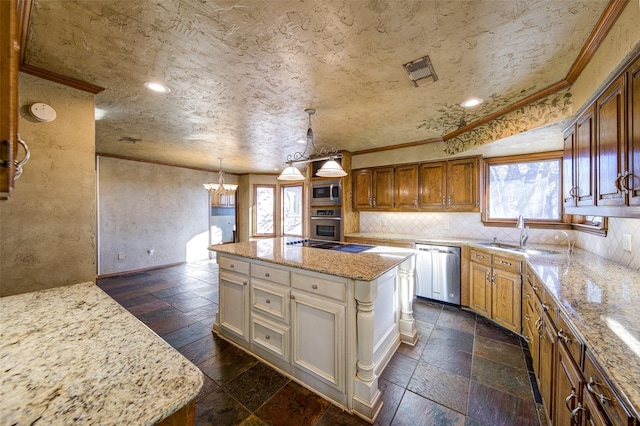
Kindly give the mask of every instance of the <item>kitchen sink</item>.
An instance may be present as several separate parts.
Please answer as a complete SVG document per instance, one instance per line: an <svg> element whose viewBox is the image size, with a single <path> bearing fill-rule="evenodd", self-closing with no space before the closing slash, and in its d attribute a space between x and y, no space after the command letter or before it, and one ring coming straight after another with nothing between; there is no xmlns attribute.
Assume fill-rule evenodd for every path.
<svg viewBox="0 0 640 426"><path fill-rule="evenodd" d="M510 244L495 242L481 242L480 245L508 250L532 255L540 255L559 254L559 252L551 250L544 249L528 248Z"/></svg>

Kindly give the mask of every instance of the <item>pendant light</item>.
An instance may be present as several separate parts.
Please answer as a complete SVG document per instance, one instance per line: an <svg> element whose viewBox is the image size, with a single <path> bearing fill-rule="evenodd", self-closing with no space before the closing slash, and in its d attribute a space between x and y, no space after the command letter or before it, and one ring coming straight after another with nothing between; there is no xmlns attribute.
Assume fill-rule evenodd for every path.
<svg viewBox="0 0 640 426"><path fill-rule="evenodd" d="M237 190L238 185L234 184L229 184L225 183L224 172L222 169L222 163L223 157L217 157L220 161L220 166L218 183L211 183L213 182L202 184L207 190L216 192L217 193L226 193Z"/></svg>
<svg viewBox="0 0 640 426"><path fill-rule="evenodd" d="M311 122L311 116L315 114L316 109L305 109L305 113L307 113L309 118L309 123L306 138L306 144L304 152L296 152L292 155L287 155L287 161L288 167L285 168L278 178L280 180L304 180L304 176L292 165L298 163L305 163L328 160L316 173L317 176L324 177L340 177L348 175L335 160L342 157L342 156L335 147L328 148L326 147L316 148L314 141L314 134Z"/></svg>

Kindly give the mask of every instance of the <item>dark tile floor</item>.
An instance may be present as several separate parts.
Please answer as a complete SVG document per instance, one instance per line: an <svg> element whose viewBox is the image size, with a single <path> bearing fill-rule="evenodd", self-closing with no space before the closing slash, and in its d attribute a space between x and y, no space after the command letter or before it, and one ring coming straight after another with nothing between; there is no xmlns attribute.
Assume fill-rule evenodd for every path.
<svg viewBox="0 0 640 426"><path fill-rule="evenodd" d="M420 338L415 347L401 346L379 379L384 404L376 425L447 425L486 426L539 425L540 406L531 380L530 357L526 345L519 337L496 326L486 319L461 309L417 299L413 307ZM98 279L98 285L133 314L201 369L205 375L205 383L196 401L196 425L363 425L368 423L355 416L350 415L247 354L212 334L211 327L217 310L218 290L218 269L215 261L205 261L124 276Z"/></svg>

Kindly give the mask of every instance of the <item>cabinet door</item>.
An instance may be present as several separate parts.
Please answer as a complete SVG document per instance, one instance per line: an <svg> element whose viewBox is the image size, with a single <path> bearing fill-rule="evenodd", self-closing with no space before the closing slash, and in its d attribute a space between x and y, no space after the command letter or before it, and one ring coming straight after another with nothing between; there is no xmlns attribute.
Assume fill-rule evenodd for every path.
<svg viewBox="0 0 640 426"><path fill-rule="evenodd" d="M594 192L595 172L593 168L594 150L594 107L592 106L581 115L576 124L574 159L575 191L577 206L594 206Z"/></svg>
<svg viewBox="0 0 640 426"><path fill-rule="evenodd" d="M404 210L416 210L418 207L418 165L412 165L395 166L395 207Z"/></svg>
<svg viewBox="0 0 640 426"><path fill-rule="evenodd" d="M467 159L452 160L448 162L447 185L447 206L448 210L461 211L479 211L478 188L478 178L479 166L477 158L471 158Z"/></svg>
<svg viewBox="0 0 640 426"><path fill-rule="evenodd" d="M515 273L493 268L492 285L492 319L497 323L510 330L520 334L521 330L521 301L522 295L521 288L521 275Z"/></svg>
<svg viewBox="0 0 640 426"><path fill-rule="evenodd" d="M301 369L333 387L341 390L345 388L344 374L345 370L345 306L297 291L292 291L292 304L291 308L292 318L291 324L292 334L292 362L294 366Z"/></svg>
<svg viewBox="0 0 640 426"><path fill-rule="evenodd" d="M583 391L583 403L584 413L583 413L585 420L583 425L590 426L607 426L611 424L607 419L606 415L599 409L598 404L593 396L585 388Z"/></svg>
<svg viewBox="0 0 640 426"><path fill-rule="evenodd" d="M625 186L629 189L628 200L629 204L635 206L640 205L640 58L634 62L627 75L628 87L628 151L628 159L627 170L629 174L625 179Z"/></svg>
<svg viewBox="0 0 640 426"><path fill-rule="evenodd" d="M421 208L428 210L442 210L446 209L446 162L432 162L420 164L420 189L419 204Z"/></svg>
<svg viewBox="0 0 640 426"><path fill-rule="evenodd" d="M222 272L220 272L219 287L219 314L220 326L230 331L235 334L243 340L248 342L249 320L249 308L248 277Z"/></svg>
<svg viewBox="0 0 640 426"><path fill-rule="evenodd" d="M475 262L470 262L470 305L471 309L489 318L491 317L491 274L492 270L490 266L483 265Z"/></svg>
<svg viewBox="0 0 640 426"><path fill-rule="evenodd" d="M372 169L360 169L355 172L353 178L353 206L355 210L363 210L370 209L373 205L373 198L372 189L373 185L372 176Z"/></svg>
<svg viewBox="0 0 640 426"><path fill-rule="evenodd" d="M18 55L19 51L18 34L17 1L0 1L0 94L0 144L0 173L0 199L7 199L14 185L14 162L17 150L18 114Z"/></svg>
<svg viewBox="0 0 640 426"><path fill-rule="evenodd" d="M536 306L537 296L529 291L525 291L523 295L523 334L527 341L532 359L532 362L534 371L538 371L539 367L539 341L540 337L537 328L539 317L535 307Z"/></svg>
<svg viewBox="0 0 640 426"><path fill-rule="evenodd" d="M538 381L540 393L544 404L546 406L550 424L553 417L553 412L556 408L554 407L552 399L553 393L553 381L556 347L556 332L555 327L546 313L541 312L542 322L539 352L539 358Z"/></svg>
<svg viewBox="0 0 640 426"><path fill-rule="evenodd" d="M562 178L563 182L563 203L564 207L575 207L576 205L575 189L574 162L574 149L575 145L574 126L573 126L567 130L564 135L563 154L563 174Z"/></svg>
<svg viewBox="0 0 640 426"><path fill-rule="evenodd" d="M554 405L556 407L555 414L555 425L563 425L580 424L581 410L576 408L581 404L581 392L583 381L582 375L576 366L570 354L562 343L558 343L558 353L556 365L556 373L554 390L555 394ZM572 423L572 412L576 410L573 416L574 423Z"/></svg>
<svg viewBox="0 0 640 426"><path fill-rule="evenodd" d="M608 206L626 205L626 194L622 191L620 180L625 170L626 163L625 154L626 139L624 134L625 112L625 80L623 75L614 82L596 101L596 115L597 119L596 128L597 133L596 142L596 183L597 205Z"/></svg>
<svg viewBox="0 0 640 426"><path fill-rule="evenodd" d="M373 170L373 206L378 209L390 209L394 207L394 167L381 167Z"/></svg>

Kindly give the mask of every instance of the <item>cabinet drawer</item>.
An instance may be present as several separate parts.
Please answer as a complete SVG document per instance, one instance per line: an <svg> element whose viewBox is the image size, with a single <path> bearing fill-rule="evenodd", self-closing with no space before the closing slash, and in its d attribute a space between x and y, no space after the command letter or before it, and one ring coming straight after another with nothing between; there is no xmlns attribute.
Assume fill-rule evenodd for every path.
<svg viewBox="0 0 640 426"><path fill-rule="evenodd" d="M222 270L224 269L247 275L249 274L249 263L235 259L222 256L218 255L217 258L217 262Z"/></svg>
<svg viewBox="0 0 640 426"><path fill-rule="evenodd" d="M597 404L607 416L612 425L617 426L628 426L633 424L634 420L626 408L620 401L618 397L606 380L604 375L593 359L591 354L587 352L585 357L584 376L586 384L584 389L593 396Z"/></svg>
<svg viewBox="0 0 640 426"><path fill-rule="evenodd" d="M557 334L560 342L564 344L573 359L574 363L578 366L582 366L583 346L582 340L575 332L573 328L569 326L563 314L558 314Z"/></svg>
<svg viewBox="0 0 640 426"><path fill-rule="evenodd" d="M344 302L346 298L346 281L339 282L304 274L292 273L292 287L301 290L318 295L326 297Z"/></svg>
<svg viewBox="0 0 640 426"><path fill-rule="evenodd" d="M470 252L470 260L474 262L486 265L491 266L491 254L481 251L473 249L471 249Z"/></svg>
<svg viewBox="0 0 640 426"><path fill-rule="evenodd" d="M256 315L252 315L251 326L251 339L253 344L257 345L285 361L289 362L289 328L272 322L266 319Z"/></svg>
<svg viewBox="0 0 640 426"><path fill-rule="evenodd" d="M252 309L271 315L283 321L288 323L289 319L289 288L275 285L255 279L253 279L251 286L251 305Z"/></svg>
<svg viewBox="0 0 640 426"><path fill-rule="evenodd" d="M537 296L541 301L543 297L544 288L542 284L537 277L532 269L528 268L526 276L525 282Z"/></svg>
<svg viewBox="0 0 640 426"><path fill-rule="evenodd" d="M253 264L251 270L251 276L254 277L284 285L289 285L289 271L279 269L262 265Z"/></svg>
<svg viewBox="0 0 640 426"><path fill-rule="evenodd" d="M522 263L520 260L493 254L493 266L497 268L511 272L518 273L522 273Z"/></svg>

